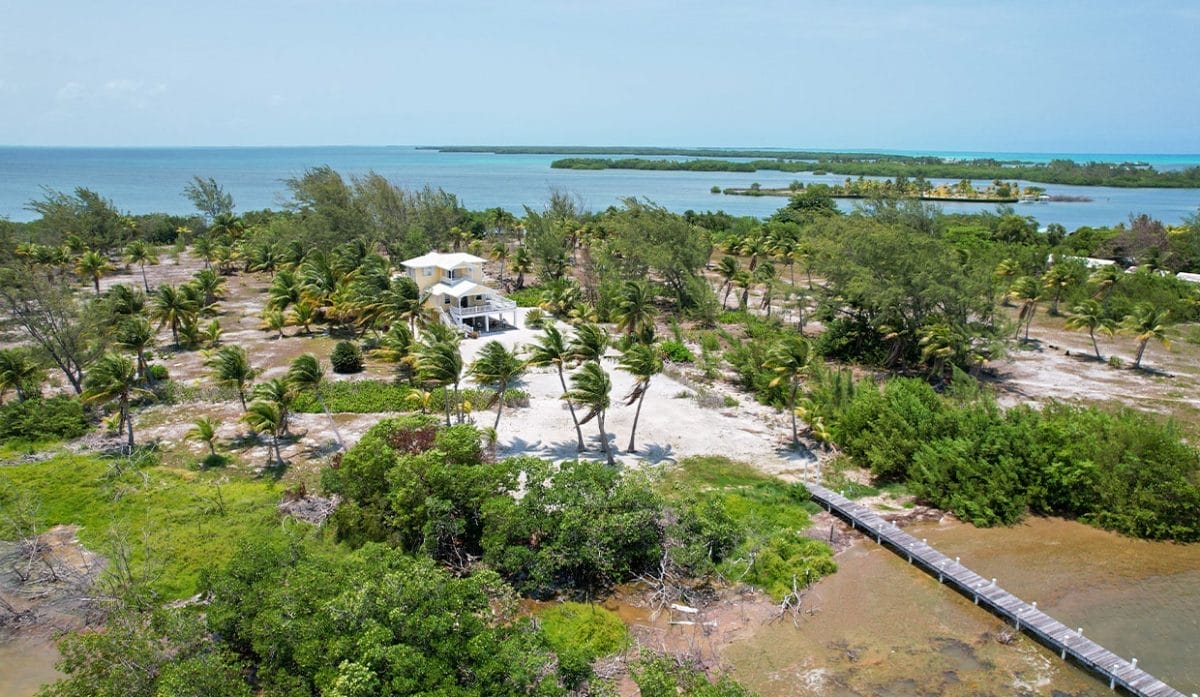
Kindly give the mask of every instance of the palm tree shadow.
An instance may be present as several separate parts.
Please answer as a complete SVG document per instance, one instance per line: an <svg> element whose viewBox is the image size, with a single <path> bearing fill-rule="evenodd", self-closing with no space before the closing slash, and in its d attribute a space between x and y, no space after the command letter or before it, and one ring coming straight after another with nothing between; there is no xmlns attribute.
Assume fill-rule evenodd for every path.
<svg viewBox="0 0 1200 697"><path fill-rule="evenodd" d="M677 462L672 444L663 444L651 443L642 446L632 454L637 455L639 459L651 464L657 465L666 462L672 464Z"/></svg>
<svg viewBox="0 0 1200 697"><path fill-rule="evenodd" d="M799 444L793 445L789 443L788 445L776 447L775 451L778 457L790 463L806 465L810 465L818 462L818 457L806 443L800 442Z"/></svg>
<svg viewBox="0 0 1200 697"><path fill-rule="evenodd" d="M519 437L515 437L511 440L503 443L497 443L497 455L500 457L509 457L523 455L540 455L546 448L542 441L531 442Z"/></svg>

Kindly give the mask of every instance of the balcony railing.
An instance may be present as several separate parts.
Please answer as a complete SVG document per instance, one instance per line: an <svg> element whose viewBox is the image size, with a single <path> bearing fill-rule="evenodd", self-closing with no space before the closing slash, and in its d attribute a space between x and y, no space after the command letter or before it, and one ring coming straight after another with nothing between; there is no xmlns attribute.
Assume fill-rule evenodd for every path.
<svg viewBox="0 0 1200 697"><path fill-rule="evenodd" d="M448 308L449 314L456 320L460 321L466 318L515 310L517 306L515 301L503 298L493 298L485 304L466 307L452 307Z"/></svg>

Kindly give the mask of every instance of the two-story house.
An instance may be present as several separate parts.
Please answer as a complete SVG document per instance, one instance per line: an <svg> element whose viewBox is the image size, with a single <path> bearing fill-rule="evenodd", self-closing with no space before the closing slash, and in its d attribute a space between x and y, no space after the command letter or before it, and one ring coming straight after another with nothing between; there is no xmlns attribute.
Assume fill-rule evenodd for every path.
<svg viewBox="0 0 1200 697"><path fill-rule="evenodd" d="M444 320L459 329L486 332L491 331L493 324L503 324L506 315L511 314L513 326L517 326L516 304L493 289L483 284L483 259L472 254L431 252L402 262L407 275L418 285L427 306L438 310Z"/></svg>

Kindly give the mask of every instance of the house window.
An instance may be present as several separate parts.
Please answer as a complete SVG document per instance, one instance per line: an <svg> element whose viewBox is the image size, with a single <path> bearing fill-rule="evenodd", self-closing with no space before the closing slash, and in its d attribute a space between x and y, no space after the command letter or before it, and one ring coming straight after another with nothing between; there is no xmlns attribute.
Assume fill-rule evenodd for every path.
<svg viewBox="0 0 1200 697"><path fill-rule="evenodd" d="M450 304L451 302L451 298L447 296L447 297L444 298L444 303L446 304Z"/></svg>
<svg viewBox="0 0 1200 697"><path fill-rule="evenodd" d="M434 270L430 267L425 267L423 270L426 277L432 276L432 271Z"/></svg>
<svg viewBox="0 0 1200 697"><path fill-rule="evenodd" d="M476 301L482 301L483 297L482 295L476 295L475 298Z"/></svg>
<svg viewBox="0 0 1200 697"><path fill-rule="evenodd" d="M465 273L467 276L471 276L472 274L472 270L469 266L465 269Z"/></svg>

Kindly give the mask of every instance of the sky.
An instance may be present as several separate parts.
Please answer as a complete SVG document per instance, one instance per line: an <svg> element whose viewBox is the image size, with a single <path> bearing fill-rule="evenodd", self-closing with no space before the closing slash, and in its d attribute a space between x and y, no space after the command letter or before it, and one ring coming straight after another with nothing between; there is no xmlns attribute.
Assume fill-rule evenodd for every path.
<svg viewBox="0 0 1200 697"><path fill-rule="evenodd" d="M112 146L530 144L746 146L1084 153L1200 153L1200 3L1189 0L1124 2L843 0L837 1L540 0L412 2L397 0L142 0L0 0L0 145Z"/></svg>

